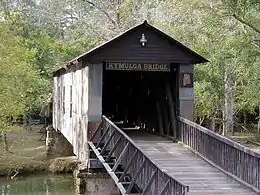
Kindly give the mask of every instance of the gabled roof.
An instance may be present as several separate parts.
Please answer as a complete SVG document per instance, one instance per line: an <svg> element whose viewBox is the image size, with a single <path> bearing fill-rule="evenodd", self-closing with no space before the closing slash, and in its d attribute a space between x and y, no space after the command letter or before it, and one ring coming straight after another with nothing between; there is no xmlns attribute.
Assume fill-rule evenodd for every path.
<svg viewBox="0 0 260 195"><path fill-rule="evenodd" d="M82 54L69 61L62 66L62 67L55 71L54 70L54 74L63 69L65 69L70 66L75 65L78 61L84 57L85 58L87 58L95 53L95 54L100 50L112 43L115 42L121 38L121 37L130 33L136 29L142 27L146 27L158 34L163 36L163 37L167 39L173 44L178 46L182 49L189 53L190 55L194 57L194 64L204 63L205 62L209 62L208 60L198 54L182 44L163 32L156 28L151 25L145 20L143 23L135 26L122 33L110 40L98 46L93 48L85 53Z"/></svg>

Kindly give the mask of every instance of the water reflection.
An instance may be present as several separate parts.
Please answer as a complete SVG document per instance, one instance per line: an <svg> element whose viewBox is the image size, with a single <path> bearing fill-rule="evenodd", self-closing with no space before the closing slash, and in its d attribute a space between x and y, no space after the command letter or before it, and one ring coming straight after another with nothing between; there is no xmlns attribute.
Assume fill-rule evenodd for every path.
<svg viewBox="0 0 260 195"><path fill-rule="evenodd" d="M0 195L31 195L29 194L36 195L72 195L75 193L75 189L73 177L72 175L61 176L45 175L41 175L39 176L33 176L22 178L16 181L15 181L0 179Z"/></svg>

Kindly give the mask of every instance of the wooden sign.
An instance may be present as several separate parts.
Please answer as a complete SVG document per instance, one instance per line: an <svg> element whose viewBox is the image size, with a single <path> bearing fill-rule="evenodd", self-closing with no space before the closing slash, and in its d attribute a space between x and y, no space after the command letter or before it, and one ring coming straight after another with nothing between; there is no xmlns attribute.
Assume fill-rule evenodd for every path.
<svg viewBox="0 0 260 195"><path fill-rule="evenodd" d="M183 87L192 88L193 86L193 74L191 73L181 73L180 82L181 80L181 87Z"/></svg>
<svg viewBox="0 0 260 195"><path fill-rule="evenodd" d="M135 71L157 71L166 72L170 72L170 65L168 64L149 63L135 63L113 62L109 62L107 63L106 64L106 70L118 70Z"/></svg>

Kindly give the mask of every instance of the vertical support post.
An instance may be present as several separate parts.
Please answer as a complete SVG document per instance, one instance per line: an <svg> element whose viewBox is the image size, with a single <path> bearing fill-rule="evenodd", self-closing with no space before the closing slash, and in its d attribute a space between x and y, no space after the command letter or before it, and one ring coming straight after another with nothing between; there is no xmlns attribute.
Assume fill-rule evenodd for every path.
<svg viewBox="0 0 260 195"><path fill-rule="evenodd" d="M173 137L176 137L177 134L176 129L176 119L174 105L172 97L172 94L171 89L168 82L166 84L166 91L168 98L169 107L170 111L170 118L172 125Z"/></svg>
<svg viewBox="0 0 260 195"><path fill-rule="evenodd" d="M161 102L157 101L156 105L158 117L159 129L160 134L163 135L163 133L164 135L163 128L162 113L160 103Z"/></svg>
<svg viewBox="0 0 260 195"><path fill-rule="evenodd" d="M102 92L103 72L103 67L101 63L99 64L90 64L88 65L89 69L89 73L88 86L88 109L87 113L88 119L88 139L93 136L91 136L97 128L101 121L102 111Z"/></svg>
<svg viewBox="0 0 260 195"><path fill-rule="evenodd" d="M163 114L164 128L165 135L169 135L169 131L170 123L168 113L167 107L168 108L166 100L163 102L163 110L162 108Z"/></svg>
<svg viewBox="0 0 260 195"><path fill-rule="evenodd" d="M160 194L159 193L159 171L157 170L156 169L155 182L154 195Z"/></svg>

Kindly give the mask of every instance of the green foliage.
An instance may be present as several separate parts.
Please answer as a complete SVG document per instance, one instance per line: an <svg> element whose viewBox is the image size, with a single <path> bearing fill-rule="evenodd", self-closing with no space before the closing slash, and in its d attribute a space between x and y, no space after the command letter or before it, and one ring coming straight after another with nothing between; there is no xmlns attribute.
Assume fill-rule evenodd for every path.
<svg viewBox="0 0 260 195"><path fill-rule="evenodd" d="M43 102L51 91L52 78L50 73L58 66L70 59L109 39L146 19L151 23L158 27L200 54L208 58L211 62L195 66L195 97L196 115L200 121L204 119L210 120L212 116L212 108L216 109L218 119L222 117L225 92L223 74L228 69L232 83L232 101L235 116L245 113L254 113L259 103L260 91L258 87L260 84L258 79L260 74L260 35L258 31L260 27L260 5L259 0L218 0L214 1L194 0L144 0L128 0L120 1L98 0L93 1L53 0L46 1L26 0L0 1L0 8L2 12L0 24L0 80L2 87L0 91L0 111L2 118L19 116L25 113L37 113Z"/></svg>
<svg viewBox="0 0 260 195"><path fill-rule="evenodd" d="M36 50L26 47L25 41L26 42L25 38L21 35L22 29L25 24L20 19L18 13L13 13L0 23L0 67L0 81L1 85L0 92L0 119L1 123L0 130L6 130L7 125L10 123L12 118L16 118L24 114L28 110L30 106L37 102L41 97L48 86L42 77L40 76L39 71L36 66Z"/></svg>
<svg viewBox="0 0 260 195"><path fill-rule="evenodd" d="M195 86L195 97L196 115L200 120L204 118L211 119L212 107L216 108L218 118L221 118L224 106L224 94L226 93L224 87L224 71L228 69L232 84L232 92L233 94L232 101L234 109L234 116L241 112L245 112L253 113L259 103L260 91L258 87L260 84L258 80L260 68L259 64L260 58L260 49L254 45L252 40L257 38L258 34L251 29L260 26L259 19L259 14L255 13L258 8L259 2L234 0L235 1L215 1L210 3L200 0L195 1L183 0L185 1L165 4L166 12L173 13L172 19L178 18L174 24L169 26L169 23L161 24L157 24L191 48L208 58L210 62L203 65L197 65L195 68L195 75L196 79ZM253 28L240 21L234 17L235 14L247 22L254 24ZM187 11L191 17L186 18ZM170 13L167 17L172 18Z"/></svg>

